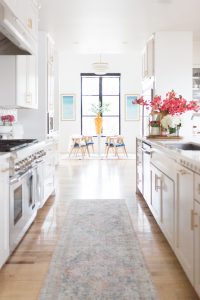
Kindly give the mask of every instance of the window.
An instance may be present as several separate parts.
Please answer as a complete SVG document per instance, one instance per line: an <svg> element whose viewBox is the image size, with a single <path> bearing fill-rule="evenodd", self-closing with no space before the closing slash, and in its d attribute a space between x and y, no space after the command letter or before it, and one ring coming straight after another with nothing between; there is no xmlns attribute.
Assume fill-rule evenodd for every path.
<svg viewBox="0 0 200 300"><path fill-rule="evenodd" d="M99 76L92 74L81 74L81 133L84 135L96 135L95 130L94 120L95 114L91 112L91 104L98 104L98 102L102 103L109 103L109 111L103 113L103 126L102 135L106 136L109 135L116 135L120 134L120 74L110 74Z"/></svg>

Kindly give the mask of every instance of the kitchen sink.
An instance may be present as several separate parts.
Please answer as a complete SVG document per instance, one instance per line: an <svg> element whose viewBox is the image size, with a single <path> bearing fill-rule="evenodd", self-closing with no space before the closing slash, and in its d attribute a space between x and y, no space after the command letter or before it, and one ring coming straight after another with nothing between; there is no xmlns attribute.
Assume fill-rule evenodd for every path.
<svg viewBox="0 0 200 300"><path fill-rule="evenodd" d="M174 148L183 150L194 151L200 151L200 145L199 145L192 143L170 143L165 145L169 146L167 147Z"/></svg>

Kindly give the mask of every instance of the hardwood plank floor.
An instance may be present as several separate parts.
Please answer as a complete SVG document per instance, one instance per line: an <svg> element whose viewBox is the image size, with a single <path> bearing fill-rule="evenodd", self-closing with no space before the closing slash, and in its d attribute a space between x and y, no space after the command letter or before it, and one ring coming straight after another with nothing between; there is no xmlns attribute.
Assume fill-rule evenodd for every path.
<svg viewBox="0 0 200 300"><path fill-rule="evenodd" d="M146 263L159 296L160 300L195 300L199 299L193 289L166 240L158 227L147 206L143 200L135 195L135 160L105 160L101 161L95 160L62 160L62 164L57 171L58 178L56 197L50 198L43 208L39 211L36 219L20 244L5 266L0 271L0 300L34 300L38 299L40 289L43 284L54 249L58 240L64 219L67 217L67 211L70 199L117 199L121 198L126 199L135 231L137 235Z"/></svg>

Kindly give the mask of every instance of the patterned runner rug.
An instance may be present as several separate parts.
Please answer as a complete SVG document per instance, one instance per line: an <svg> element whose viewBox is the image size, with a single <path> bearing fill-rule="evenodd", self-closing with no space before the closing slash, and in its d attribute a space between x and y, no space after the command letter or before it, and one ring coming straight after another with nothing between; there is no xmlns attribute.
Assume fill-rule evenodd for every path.
<svg viewBox="0 0 200 300"><path fill-rule="evenodd" d="M125 200L73 200L70 206L59 242L52 259L46 281L40 295L40 300L63 300L67 299L76 300L144 300L152 300L156 299L155 292L147 269L135 234L132 226Z"/></svg>

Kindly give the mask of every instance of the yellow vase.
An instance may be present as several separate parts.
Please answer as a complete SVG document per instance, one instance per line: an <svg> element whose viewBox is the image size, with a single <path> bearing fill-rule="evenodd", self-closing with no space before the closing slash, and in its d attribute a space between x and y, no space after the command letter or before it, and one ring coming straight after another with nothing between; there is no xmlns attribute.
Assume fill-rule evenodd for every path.
<svg viewBox="0 0 200 300"><path fill-rule="evenodd" d="M95 116L95 120L94 118L95 122L96 134L101 134L102 132L102 126L103 120L101 116L99 115L98 114L96 118Z"/></svg>

